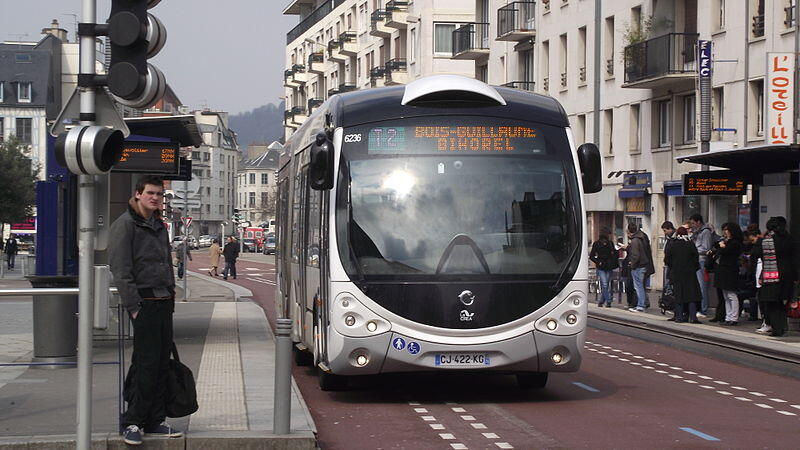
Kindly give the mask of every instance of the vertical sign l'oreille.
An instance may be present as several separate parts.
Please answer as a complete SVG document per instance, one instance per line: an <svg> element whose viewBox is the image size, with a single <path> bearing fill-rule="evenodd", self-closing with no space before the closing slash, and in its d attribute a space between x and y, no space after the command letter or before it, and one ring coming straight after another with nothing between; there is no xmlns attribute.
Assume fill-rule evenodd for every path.
<svg viewBox="0 0 800 450"><path fill-rule="evenodd" d="M766 87L766 124L765 129L767 144L792 144L794 135L794 79L795 57L794 53L771 53L767 53Z"/></svg>

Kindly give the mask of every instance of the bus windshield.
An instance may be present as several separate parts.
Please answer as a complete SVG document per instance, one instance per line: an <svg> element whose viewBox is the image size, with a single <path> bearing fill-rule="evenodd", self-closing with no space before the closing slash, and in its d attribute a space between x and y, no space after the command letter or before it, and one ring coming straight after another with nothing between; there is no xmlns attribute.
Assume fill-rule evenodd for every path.
<svg viewBox="0 0 800 450"><path fill-rule="evenodd" d="M419 277L484 277L553 279L561 273L579 242L579 204L576 174L565 129L536 123L481 117L449 117L403 119L346 129L339 168L336 213L339 252L346 271L353 278L398 280Z"/></svg>

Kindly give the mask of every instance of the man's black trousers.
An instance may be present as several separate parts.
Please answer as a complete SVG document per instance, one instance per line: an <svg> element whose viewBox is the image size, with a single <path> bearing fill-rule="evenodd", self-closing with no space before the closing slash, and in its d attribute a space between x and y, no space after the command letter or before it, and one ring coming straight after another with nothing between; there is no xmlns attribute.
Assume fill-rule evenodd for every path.
<svg viewBox="0 0 800 450"><path fill-rule="evenodd" d="M129 372L132 382L130 386L133 394L123 421L123 428L129 425L136 425L140 427L151 427L156 426L165 420L168 376L168 365L173 337L173 324L174 298L162 300L143 300L137 316L133 321L134 333L134 346L131 365Z"/></svg>

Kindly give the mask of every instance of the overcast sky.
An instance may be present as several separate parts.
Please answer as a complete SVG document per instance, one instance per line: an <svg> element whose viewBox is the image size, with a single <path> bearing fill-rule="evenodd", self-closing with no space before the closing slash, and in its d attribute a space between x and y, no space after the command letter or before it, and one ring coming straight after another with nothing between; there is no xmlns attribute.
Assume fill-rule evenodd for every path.
<svg viewBox="0 0 800 450"><path fill-rule="evenodd" d="M164 23L168 31L166 47L150 61L163 71L170 85L185 105L192 107L208 106L214 109L236 113L249 110L267 103L278 103L283 91L284 52L287 32L298 23L298 16L285 16L281 14L287 0L164 0L150 11ZM69 32L69 41L74 41L77 20L74 15L80 14L82 0L0 0L0 41L15 40L38 41L41 37L41 31L55 19ZM97 21L103 23L108 17L111 0L97 0Z"/></svg>

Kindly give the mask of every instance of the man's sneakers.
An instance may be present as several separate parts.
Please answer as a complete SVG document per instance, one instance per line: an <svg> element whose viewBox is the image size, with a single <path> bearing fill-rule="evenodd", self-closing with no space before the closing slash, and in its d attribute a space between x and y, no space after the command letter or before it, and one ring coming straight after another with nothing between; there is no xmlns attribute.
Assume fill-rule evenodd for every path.
<svg viewBox="0 0 800 450"><path fill-rule="evenodd" d="M126 427L122 434L124 442L129 445L142 445L142 437L144 433L142 431L138 426L134 425L130 425Z"/></svg>
<svg viewBox="0 0 800 450"><path fill-rule="evenodd" d="M756 331L756 333L763 334L770 334L772 331L772 327L765 324L762 324L762 326L754 331Z"/></svg>
<svg viewBox="0 0 800 450"><path fill-rule="evenodd" d="M149 427L145 427L145 431L148 436L156 437L169 438L174 438L183 436L183 432L179 430L173 429L167 422L163 422L160 424L155 426Z"/></svg>

